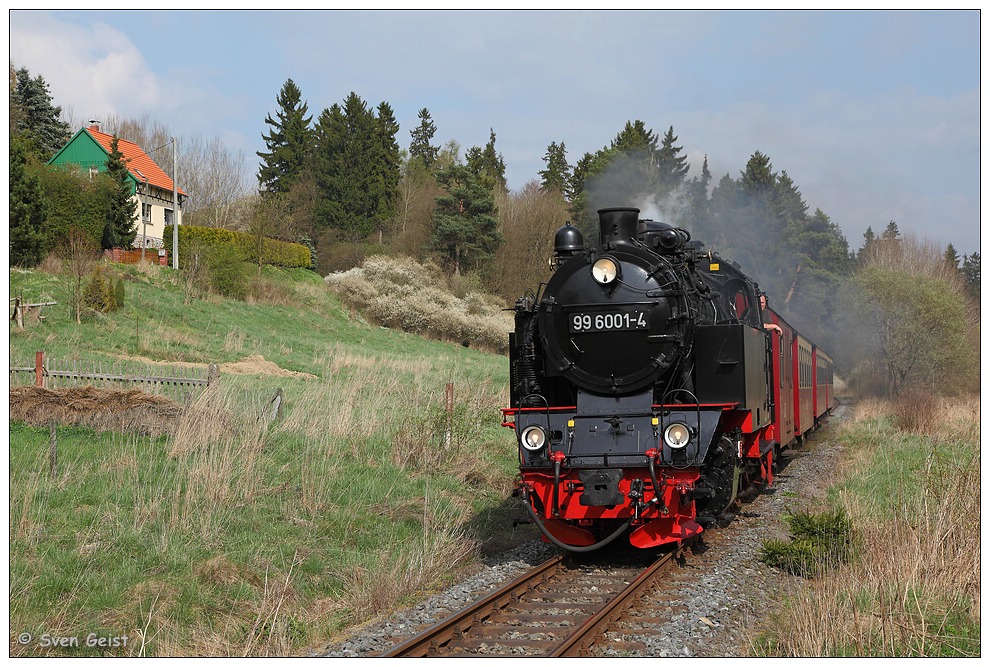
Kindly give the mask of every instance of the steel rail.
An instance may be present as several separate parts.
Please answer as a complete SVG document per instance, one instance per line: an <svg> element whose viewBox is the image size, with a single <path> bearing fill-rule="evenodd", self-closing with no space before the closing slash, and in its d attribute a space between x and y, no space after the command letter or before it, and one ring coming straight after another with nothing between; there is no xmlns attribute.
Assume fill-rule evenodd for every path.
<svg viewBox="0 0 990 667"><path fill-rule="evenodd" d="M558 555L531 570L519 578L515 579L483 599L433 625L420 633L382 653L379 657L423 657L460 635L466 630L512 602L520 589L531 589L540 581L550 577L559 567L565 556Z"/></svg>
<svg viewBox="0 0 990 667"><path fill-rule="evenodd" d="M645 570L623 590L561 642L548 657L587 657L587 652L593 642L606 631L617 615L636 602L643 594L647 593L659 573L666 569L683 550L683 546L675 551L667 554Z"/></svg>

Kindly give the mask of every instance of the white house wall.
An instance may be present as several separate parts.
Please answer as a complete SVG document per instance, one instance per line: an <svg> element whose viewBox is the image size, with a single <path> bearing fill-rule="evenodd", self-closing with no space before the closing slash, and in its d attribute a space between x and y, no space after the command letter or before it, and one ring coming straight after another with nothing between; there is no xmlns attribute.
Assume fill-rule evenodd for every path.
<svg viewBox="0 0 990 667"><path fill-rule="evenodd" d="M132 199L136 204L136 212L137 236L133 243L133 247L142 247L142 239L145 239L144 247L163 248L163 239L165 224L165 209L172 209L172 192L153 187L150 188L151 192L147 194L142 194L143 185L138 187L138 193ZM151 204L151 215L146 227L141 216L142 203ZM178 213L178 223L182 225L182 213L181 208Z"/></svg>

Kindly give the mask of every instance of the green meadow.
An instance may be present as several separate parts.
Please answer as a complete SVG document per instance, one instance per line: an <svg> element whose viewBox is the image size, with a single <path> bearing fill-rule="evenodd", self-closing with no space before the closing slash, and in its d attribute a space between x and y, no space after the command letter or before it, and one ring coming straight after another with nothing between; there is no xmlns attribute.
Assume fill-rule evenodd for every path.
<svg viewBox="0 0 990 667"><path fill-rule="evenodd" d="M501 427L500 408L507 402L508 366L506 357L379 327L349 310L309 271L268 269L252 279L246 302L216 297L192 298L171 269L114 266L126 285L124 307L105 315L90 314L76 325L69 279L59 274L11 269L10 292L29 301L57 301L42 322L29 318L23 331L10 324L10 364L30 365L39 349L49 358L80 365L164 362L221 365L261 357L279 372L221 373L220 382L191 398L169 434L154 437L127 430L99 431L72 425L57 427L58 469L50 474L49 429L10 422L10 650L12 655L292 655L320 649L342 630L445 583L477 562L479 555L531 535L512 528L509 492L516 470L512 432ZM262 407L278 388L283 391L282 415L273 422L259 418ZM118 638L117 645L87 646L86 637ZM50 646L56 637L78 638L78 646ZM453 411L446 410L446 384L454 385Z"/></svg>

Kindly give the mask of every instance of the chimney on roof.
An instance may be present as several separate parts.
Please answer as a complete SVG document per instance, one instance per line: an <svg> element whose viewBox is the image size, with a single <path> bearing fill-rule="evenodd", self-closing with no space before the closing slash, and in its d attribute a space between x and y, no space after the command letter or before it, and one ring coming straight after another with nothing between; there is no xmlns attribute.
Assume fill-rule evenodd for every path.
<svg viewBox="0 0 990 667"><path fill-rule="evenodd" d="M91 130L93 130L97 132L100 132L100 124L99 126L100 120L90 119L89 121L91 124L89 128Z"/></svg>

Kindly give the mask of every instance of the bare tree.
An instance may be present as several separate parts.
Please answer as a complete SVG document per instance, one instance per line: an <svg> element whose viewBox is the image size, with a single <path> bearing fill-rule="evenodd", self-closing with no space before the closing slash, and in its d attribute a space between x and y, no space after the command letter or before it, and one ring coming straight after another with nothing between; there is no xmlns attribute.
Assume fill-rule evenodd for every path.
<svg viewBox="0 0 990 667"><path fill-rule="evenodd" d="M395 234L391 242L392 247L398 251L420 259L425 259L429 240L433 227L433 216L436 206L436 198L441 190L432 174L423 169L409 168L408 161L404 166L399 188L399 198L396 215Z"/></svg>
<svg viewBox="0 0 990 667"><path fill-rule="evenodd" d="M95 241L84 231L72 225L60 248L59 257L68 264L73 280L72 302L75 312L77 324L81 322L81 313L83 297L83 281L89 274L93 267L99 260L99 248Z"/></svg>
<svg viewBox="0 0 990 667"><path fill-rule="evenodd" d="M146 153L167 173L171 176L171 152L163 147L169 144L172 134L167 126L159 121L153 120L146 114L139 119L124 119L112 114L100 120L100 130L136 144Z"/></svg>
<svg viewBox="0 0 990 667"><path fill-rule="evenodd" d="M233 153L226 148L218 136L207 142L198 136L183 141L181 172L183 188L190 196L184 211L187 223L232 229L237 227L239 217L247 213L242 207L249 190L247 185L248 173L243 152Z"/></svg>
<svg viewBox="0 0 990 667"><path fill-rule="evenodd" d="M494 270L490 274L489 287L511 303L528 289L535 291L539 284L550 277L549 261L552 256L555 232L568 221L569 216L567 204L561 195L554 191L547 192L540 189L538 182L532 181L525 185L518 194L498 196L496 201L499 213L499 226L505 241L496 254Z"/></svg>

